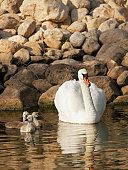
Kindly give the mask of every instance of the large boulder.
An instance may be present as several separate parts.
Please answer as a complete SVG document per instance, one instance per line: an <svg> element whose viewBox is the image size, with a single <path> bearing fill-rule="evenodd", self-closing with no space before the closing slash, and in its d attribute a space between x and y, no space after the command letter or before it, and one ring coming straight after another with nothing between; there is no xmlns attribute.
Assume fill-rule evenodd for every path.
<svg viewBox="0 0 128 170"><path fill-rule="evenodd" d="M68 6L64 5L61 0L54 1L52 0L45 1L45 0L40 1L36 0L24 0L21 6L20 5L20 10L23 15L32 16L35 20L39 21L43 21L50 20L56 22L60 22L65 20L68 16L69 9Z"/></svg>
<svg viewBox="0 0 128 170"><path fill-rule="evenodd" d="M69 39L71 44L72 44L73 47L81 47L81 46L83 43L85 39L85 37L82 33L78 32L76 32L72 34Z"/></svg>
<svg viewBox="0 0 128 170"><path fill-rule="evenodd" d="M47 91L48 89L52 87L52 85L45 79L40 79L33 81L32 84L39 92L43 93Z"/></svg>
<svg viewBox="0 0 128 170"><path fill-rule="evenodd" d="M119 64L122 62L123 58L125 55L127 51L123 48L117 45L113 44L104 44L100 49L97 54L96 57L96 58L101 60L107 63L108 62L112 59L113 60Z"/></svg>
<svg viewBox="0 0 128 170"><path fill-rule="evenodd" d="M74 50L66 51L63 53L63 59L68 58L69 59L82 60L84 53L85 52L81 49L72 49Z"/></svg>
<svg viewBox="0 0 128 170"><path fill-rule="evenodd" d="M45 78L45 73L47 69L48 65L47 64L37 63L39 64L36 63L32 63L34 64L30 64L27 68L27 70L31 71L37 78L37 79L41 79Z"/></svg>
<svg viewBox="0 0 128 170"><path fill-rule="evenodd" d="M110 44L111 42L111 44L116 42L121 41L125 39L128 39L128 32L124 30L116 29L110 29L106 31L102 33L101 32L99 39L102 44L107 44L105 43Z"/></svg>
<svg viewBox="0 0 128 170"><path fill-rule="evenodd" d="M74 79L77 79L77 69L71 66L64 64L60 64L56 65L52 65L47 68L45 75L46 78L49 82L50 83L53 85L61 84L65 82L66 81Z"/></svg>
<svg viewBox="0 0 128 170"><path fill-rule="evenodd" d="M113 101L116 97L120 95L120 90L119 90L117 85L114 80L113 81L110 77L106 76L95 76L93 77L89 77L89 80L95 84L100 88L104 90L106 95L107 102L109 102Z"/></svg>
<svg viewBox="0 0 128 170"><path fill-rule="evenodd" d="M16 80L14 80L13 79L12 84L8 85L7 86L3 92L0 96L0 110L22 110L28 107L30 107L37 106L37 102L38 102L39 95L38 91L34 88L27 86L20 82Z"/></svg>
<svg viewBox="0 0 128 170"><path fill-rule="evenodd" d="M21 70L12 77L7 81L5 82L5 86L9 86L7 85L11 86L12 83L16 80L28 86L32 87L32 82L37 79L39 78L35 75L34 74L33 72L28 69L25 68Z"/></svg>
<svg viewBox="0 0 128 170"><path fill-rule="evenodd" d="M113 79L115 79L116 80L120 75L121 74L126 70L126 68L122 66L115 66L115 67L109 70L107 74L107 75Z"/></svg>
<svg viewBox="0 0 128 170"><path fill-rule="evenodd" d="M126 86L128 83L128 71L127 70L123 72L117 79L117 84L120 86Z"/></svg>
<svg viewBox="0 0 128 170"><path fill-rule="evenodd" d="M39 108L40 107L45 107L50 106L54 104L54 101L55 95L59 87L59 85L55 85L57 86L54 86L50 88L45 92L41 95L38 101Z"/></svg>
<svg viewBox="0 0 128 170"><path fill-rule="evenodd" d="M9 53L0 53L0 62L3 64L10 65L12 62L13 56L11 52L7 52Z"/></svg>
<svg viewBox="0 0 128 170"><path fill-rule="evenodd" d="M107 72L107 69L106 64L100 61L96 60L92 60L88 61L87 60L82 64L78 64L78 68L82 68L80 69L85 68L88 70L88 75L91 76L95 76L102 75L103 76L104 75L105 76Z"/></svg>

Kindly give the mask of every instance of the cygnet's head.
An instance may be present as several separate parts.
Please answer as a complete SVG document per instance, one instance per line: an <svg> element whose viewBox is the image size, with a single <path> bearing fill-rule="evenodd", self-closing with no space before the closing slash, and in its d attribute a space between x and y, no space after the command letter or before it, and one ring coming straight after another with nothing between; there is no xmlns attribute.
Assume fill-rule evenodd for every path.
<svg viewBox="0 0 128 170"><path fill-rule="evenodd" d="M25 111L23 113L23 121L25 121L26 120L28 115L29 115L29 112Z"/></svg>
<svg viewBox="0 0 128 170"><path fill-rule="evenodd" d="M33 116L32 115L28 115L27 118L28 123L29 122L33 122Z"/></svg>
<svg viewBox="0 0 128 170"><path fill-rule="evenodd" d="M38 112L34 112L33 111L32 116L36 118L40 116L39 115Z"/></svg>
<svg viewBox="0 0 128 170"><path fill-rule="evenodd" d="M84 81L89 88L91 84L90 83L88 79L88 73L86 69L80 69L78 72L78 76L79 80L84 80Z"/></svg>

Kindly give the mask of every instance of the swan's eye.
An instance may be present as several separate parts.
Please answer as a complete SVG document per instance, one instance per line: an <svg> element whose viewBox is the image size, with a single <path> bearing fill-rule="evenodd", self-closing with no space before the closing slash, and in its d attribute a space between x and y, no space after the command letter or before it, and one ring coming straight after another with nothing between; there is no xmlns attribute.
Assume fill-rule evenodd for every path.
<svg viewBox="0 0 128 170"><path fill-rule="evenodd" d="M88 79L88 74L83 74L82 72L83 78L84 80L84 78Z"/></svg>

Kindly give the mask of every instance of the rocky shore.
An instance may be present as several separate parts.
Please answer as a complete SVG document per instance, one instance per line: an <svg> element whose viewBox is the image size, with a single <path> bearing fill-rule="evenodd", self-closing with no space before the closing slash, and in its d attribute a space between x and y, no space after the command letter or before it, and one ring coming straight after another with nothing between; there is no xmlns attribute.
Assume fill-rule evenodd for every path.
<svg viewBox="0 0 128 170"><path fill-rule="evenodd" d="M41 107L52 105L56 91L63 82L73 79L77 79L77 71L81 68L87 68L89 75L89 80L105 91L108 104L119 105L128 104L128 1L118 0L69 0L50 0L46 1L30 0L5 0L0 2L0 110L22 110L28 107L38 106Z"/></svg>

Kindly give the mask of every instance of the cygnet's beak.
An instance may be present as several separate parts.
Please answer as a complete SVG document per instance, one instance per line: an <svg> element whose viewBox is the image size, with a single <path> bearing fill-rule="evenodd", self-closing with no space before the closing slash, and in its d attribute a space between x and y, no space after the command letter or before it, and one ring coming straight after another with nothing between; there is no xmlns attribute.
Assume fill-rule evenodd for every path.
<svg viewBox="0 0 128 170"><path fill-rule="evenodd" d="M84 77L84 81L89 88L91 85L91 84L88 79L89 78Z"/></svg>

